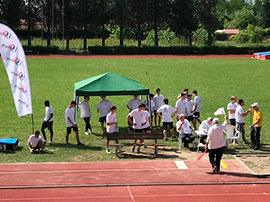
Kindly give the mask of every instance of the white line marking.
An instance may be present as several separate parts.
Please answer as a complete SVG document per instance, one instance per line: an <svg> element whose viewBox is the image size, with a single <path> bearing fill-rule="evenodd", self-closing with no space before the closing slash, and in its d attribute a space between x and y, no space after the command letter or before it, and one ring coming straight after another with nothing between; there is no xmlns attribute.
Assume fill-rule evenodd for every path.
<svg viewBox="0 0 270 202"><path fill-rule="evenodd" d="M260 193L234 193L210 194L193 194L195 193L189 194L167 194L169 195L163 194L159 195L155 194L153 195L149 194L145 195L136 195L136 197L150 198L153 197L165 197L163 196L172 197L196 197L223 196L268 196L270 193L268 193L262 192L264 193L258 192ZM83 199L94 199L121 198L125 198L129 197L131 198L133 202L135 202L134 196L131 193L129 186L127 186L130 196L91 196L71 197L73 196L67 197L50 197L38 198L39 201L44 200L58 200ZM18 201L25 200L34 201L38 199L36 198L28 198L18 197L20 198L1 199L0 200L1 201Z"/></svg>
<svg viewBox="0 0 270 202"><path fill-rule="evenodd" d="M235 158L236 159L246 168L254 175L257 175L246 165L237 157L235 156L237 155L233 155Z"/></svg>
<svg viewBox="0 0 270 202"><path fill-rule="evenodd" d="M184 161L174 161L176 165L178 168L179 169L188 169L188 168Z"/></svg>
<svg viewBox="0 0 270 202"><path fill-rule="evenodd" d="M135 202L135 200L131 192L130 187L131 186L127 186L128 191L131 199L132 199L133 202Z"/></svg>
<svg viewBox="0 0 270 202"><path fill-rule="evenodd" d="M178 170L174 168L166 168L162 169L156 168L158 169L152 168L154 169L119 169L101 170L90 170L86 169L76 170L67 170L57 171L59 170L51 171L39 171L35 170L29 171L5 171L0 172L0 174L38 174L55 173L72 173L89 172L120 172L139 171L163 171L174 170Z"/></svg>

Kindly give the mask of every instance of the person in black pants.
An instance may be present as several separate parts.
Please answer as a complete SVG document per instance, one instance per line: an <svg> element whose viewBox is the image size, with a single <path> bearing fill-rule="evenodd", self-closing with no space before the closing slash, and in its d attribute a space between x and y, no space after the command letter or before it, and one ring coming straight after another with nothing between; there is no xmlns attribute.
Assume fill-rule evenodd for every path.
<svg viewBox="0 0 270 202"><path fill-rule="evenodd" d="M51 144L53 140L53 120L54 122L53 115L53 109L51 105L50 104L49 100L47 100L44 102L45 108L45 115L44 122L43 122L41 130L43 135L44 139L47 140L45 130L47 127L50 132L50 139L49 144Z"/></svg>
<svg viewBox="0 0 270 202"><path fill-rule="evenodd" d="M225 120L223 124L221 125L218 124L220 123L218 118L214 118L213 123L214 125L209 129L208 134L206 146L205 145L205 150L209 150L209 160L212 166L213 172L214 173L220 173L220 162L222 158L224 147L225 142L224 140L223 131L227 125L227 120L228 120L227 116L225 116Z"/></svg>
<svg viewBox="0 0 270 202"><path fill-rule="evenodd" d="M250 110L253 116L253 124L250 125L251 133L250 131L250 135L251 145L250 146L256 150L260 149L260 134L261 128L263 125L263 117L262 113L259 108L259 104L257 103L255 103L250 106L254 109L252 110L251 108Z"/></svg>
<svg viewBox="0 0 270 202"><path fill-rule="evenodd" d="M85 135L91 134L92 133L92 129L90 123L91 114L89 104L89 96L84 96L84 101L80 103L79 102L79 106L81 111L81 118L83 118L85 122Z"/></svg>

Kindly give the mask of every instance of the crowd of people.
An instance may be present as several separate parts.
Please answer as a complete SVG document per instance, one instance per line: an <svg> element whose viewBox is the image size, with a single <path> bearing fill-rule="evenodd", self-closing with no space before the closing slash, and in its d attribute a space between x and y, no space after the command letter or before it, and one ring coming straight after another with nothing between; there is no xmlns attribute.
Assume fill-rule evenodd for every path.
<svg viewBox="0 0 270 202"><path fill-rule="evenodd" d="M255 149L260 149L260 132L262 125L262 114L259 108L259 104L255 103L245 112L243 108L244 104L244 99L239 99L237 105L237 98L234 96L231 97L231 102L227 105L228 119L226 115L223 125L219 125L219 118L210 118L200 121L200 115L202 108L202 101L196 90L192 91L192 96L189 92L189 89L185 89L177 98L175 107L169 105L169 99L163 96L160 89L158 88L155 95L151 94L149 96L150 99L143 102L135 94L133 99L128 102L127 107L129 111L127 119L129 130L140 133L144 133L151 132L152 128L161 129L161 121L165 141L168 141L168 131L170 131L172 139L178 136L180 141L179 148L181 147L181 142L183 142L184 147L188 147L190 143L195 140L194 131L199 130L207 131L207 135L199 141L207 146L204 148L209 151L209 158L215 172L219 172L220 163L218 163L221 158L223 153L224 141L223 130L227 124L227 118L231 124L240 132L244 143L249 144L245 134L245 118L250 112L253 116L253 122L250 126L250 146ZM110 135L119 132L118 124L116 116L117 108L105 96L101 96L101 100L96 108L100 116L99 120L103 134L107 134L106 147L106 152L110 153L109 145ZM53 109L48 100L44 101L45 109L45 116L41 130L43 135L43 139L38 131L28 139L30 152L34 153L43 151L47 142L51 144L53 140ZM66 147L69 147L69 136L73 130L76 136L77 146L83 146L84 144L80 142L79 132L74 113L74 109L76 106L76 102L72 101L65 111L66 125ZM83 101L77 104L81 111L81 117L85 123L85 135L92 134L92 129L90 123L91 114L89 104L89 96L85 96ZM173 123L173 117L176 117L176 129L178 135L175 134ZM47 127L50 132L50 139L48 142L45 130ZM135 153L135 146L133 146L131 151ZM140 147L138 147L137 152L140 153ZM134 140L135 145L138 140ZM198 122L200 125L196 126Z"/></svg>

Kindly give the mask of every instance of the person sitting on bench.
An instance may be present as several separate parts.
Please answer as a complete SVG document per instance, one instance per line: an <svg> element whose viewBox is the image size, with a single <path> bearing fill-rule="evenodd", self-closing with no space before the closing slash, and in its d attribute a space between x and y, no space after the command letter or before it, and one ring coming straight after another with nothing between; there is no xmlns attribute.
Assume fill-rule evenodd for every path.
<svg viewBox="0 0 270 202"><path fill-rule="evenodd" d="M28 140L29 149L31 153L42 153L44 150L46 143L46 141L40 136L40 132L39 131L35 131L35 134L30 136Z"/></svg>
<svg viewBox="0 0 270 202"><path fill-rule="evenodd" d="M132 125L135 132L141 133L145 133L145 126L147 123L148 119L145 112L145 104L141 103L138 107L138 109L136 109L130 112L127 117L130 124L131 125ZM134 145L131 151L134 152L135 148L135 145ZM137 152L138 153L140 153L140 147L139 145ZM143 140L141 138L140 140L140 144L142 144ZM134 141L134 144L136 144L137 140L136 138ZM131 119L133 116L133 122Z"/></svg>
<svg viewBox="0 0 270 202"><path fill-rule="evenodd" d="M188 120L184 118L186 117L185 116L184 114L180 114L179 119L179 120L176 124L177 130L179 133L179 138L182 138L182 140L184 143L184 147L187 147L188 149L188 144L194 141L194 137L192 133L192 128ZM180 148L180 145L179 146Z"/></svg>
<svg viewBox="0 0 270 202"><path fill-rule="evenodd" d="M212 120L213 122L213 120L210 116L208 119L203 121L199 127L199 131L200 130L208 132L210 127L213 126ZM205 140L207 137L207 135L203 136L202 136L200 140L200 143L205 144L206 144L205 141Z"/></svg>

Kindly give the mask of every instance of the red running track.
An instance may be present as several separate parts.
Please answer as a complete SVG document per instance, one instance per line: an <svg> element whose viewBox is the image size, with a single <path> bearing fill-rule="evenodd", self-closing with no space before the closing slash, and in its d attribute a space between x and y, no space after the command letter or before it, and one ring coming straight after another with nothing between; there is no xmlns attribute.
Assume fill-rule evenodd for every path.
<svg viewBox="0 0 270 202"><path fill-rule="evenodd" d="M215 175L211 174L208 161L204 160L197 162L193 161L184 161L188 169L178 169L174 161L133 161L111 162L69 163L52 163L30 164L0 164L0 201L88 201L149 201L207 201L258 201L262 202L270 200L270 184L269 179L259 179L254 176L239 162L235 160L225 160L229 167L220 175Z"/></svg>
<svg viewBox="0 0 270 202"><path fill-rule="evenodd" d="M252 55L27 55L27 58L41 58L39 59L46 58L55 58L74 59L138 59L157 58L166 58L171 59L169 58L190 59L217 59L215 58L224 59L238 59L245 58L243 59L252 58Z"/></svg>

